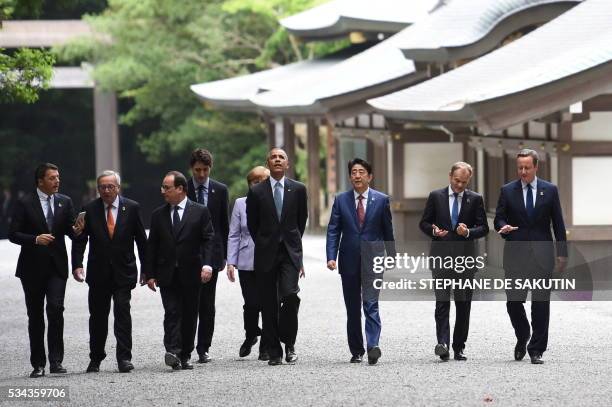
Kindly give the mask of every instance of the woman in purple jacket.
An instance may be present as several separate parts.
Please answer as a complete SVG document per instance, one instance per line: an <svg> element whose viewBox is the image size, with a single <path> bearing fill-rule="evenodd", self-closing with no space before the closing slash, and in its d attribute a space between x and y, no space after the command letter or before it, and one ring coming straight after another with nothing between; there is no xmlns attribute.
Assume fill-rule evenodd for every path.
<svg viewBox="0 0 612 407"><path fill-rule="evenodd" d="M239 350L239 357L245 357L251 353L251 347L257 343L257 338L262 332L258 325L261 306L259 299L254 268L254 243L247 228L246 197L242 197L235 201L231 217L228 239L227 266L227 276L231 282L235 282L235 270L238 269L239 280L244 301L243 312L245 339ZM247 178L249 188L258 183L263 181L269 177L270 173L268 169L262 166L257 166L248 173ZM262 336L259 348L259 360L266 361L270 359L266 350L266 346Z"/></svg>

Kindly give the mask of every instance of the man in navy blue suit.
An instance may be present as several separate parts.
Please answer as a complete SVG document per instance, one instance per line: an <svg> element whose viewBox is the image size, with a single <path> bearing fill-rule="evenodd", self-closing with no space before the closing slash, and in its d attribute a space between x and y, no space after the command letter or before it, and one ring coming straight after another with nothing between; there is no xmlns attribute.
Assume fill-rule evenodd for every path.
<svg viewBox="0 0 612 407"><path fill-rule="evenodd" d="M395 248L389 197L369 187L372 177L372 166L365 160L356 158L347 163L353 189L337 195L332 210L327 232L326 250L327 254L327 267L331 270L338 268L341 277L345 304L347 312L347 331L349 348L352 355L351 363L360 363L365 352L363 341L361 318L361 306L365 316L365 329L369 364L376 364L381 355L379 344L381 325L379 313L378 296L379 292L372 285L374 278L372 254L381 255L395 256Z"/></svg>
<svg viewBox="0 0 612 407"><path fill-rule="evenodd" d="M555 248L557 259L557 270L563 271L567 262L566 233L557 186L536 177L539 157L536 151L524 148L517 155L517 170L519 179L505 185L501 189L494 222L495 229L505 240L503 264L508 279L549 279L555 266ZM532 289L532 302L531 307L532 319L531 326L533 332L530 339L530 328L523 304L527 296L527 289L507 290L507 310L517 338L514 355L516 361L522 360L528 350L532 364L543 364L542 355L547 347L550 310L550 290L542 289ZM552 240L551 225L554 232L556 244Z"/></svg>

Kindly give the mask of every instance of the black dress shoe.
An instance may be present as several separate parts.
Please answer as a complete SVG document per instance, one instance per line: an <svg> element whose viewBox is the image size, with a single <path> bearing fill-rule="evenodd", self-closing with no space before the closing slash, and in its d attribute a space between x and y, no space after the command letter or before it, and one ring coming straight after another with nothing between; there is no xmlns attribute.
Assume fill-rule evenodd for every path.
<svg viewBox="0 0 612 407"><path fill-rule="evenodd" d="M440 343L435 346L435 350L434 351L435 355L439 356L442 361L448 361L450 356L449 352L448 347L446 344Z"/></svg>
<svg viewBox="0 0 612 407"><path fill-rule="evenodd" d="M133 371L134 367L130 360L121 360L119 361L118 362L118 368L119 372L124 373L129 373L132 369Z"/></svg>
<svg viewBox="0 0 612 407"><path fill-rule="evenodd" d="M181 367L181 362L179 358L174 354L170 352L166 352L164 360L166 365L171 367L174 370L179 370Z"/></svg>
<svg viewBox="0 0 612 407"><path fill-rule="evenodd" d="M86 370L87 373L95 373L99 372L100 366L101 361L97 361L91 360Z"/></svg>
<svg viewBox="0 0 612 407"><path fill-rule="evenodd" d="M194 368L193 364L190 363L189 359L187 359L181 361L181 369L184 370L193 370Z"/></svg>
<svg viewBox="0 0 612 407"><path fill-rule="evenodd" d="M530 355L531 364L544 364L544 362L542 359L542 354L538 354L540 353L536 354Z"/></svg>
<svg viewBox="0 0 612 407"><path fill-rule="evenodd" d="M466 361L467 359L467 358L463 353L463 351L454 352L454 360L461 361Z"/></svg>
<svg viewBox="0 0 612 407"><path fill-rule="evenodd" d="M45 374L44 367L35 367L31 373L29 377L32 378L39 378L44 376Z"/></svg>
<svg viewBox="0 0 612 407"><path fill-rule="evenodd" d="M363 355L353 355L350 360L350 363L361 363L363 359L362 356Z"/></svg>
<svg viewBox="0 0 612 407"><path fill-rule="evenodd" d="M290 364L294 364L297 361L298 357L295 351L295 350L294 346L286 345L285 348L286 357L285 358L286 362Z"/></svg>
<svg viewBox="0 0 612 407"><path fill-rule="evenodd" d="M249 338L245 339L245 340L241 346L239 352L239 357L244 357L248 356L251 352L251 350L252 346L256 344L258 340L257 337L250 339Z"/></svg>
<svg viewBox="0 0 612 407"><path fill-rule="evenodd" d="M282 365L282 359L279 355L279 357L270 357L268 361L268 365L273 366Z"/></svg>
<svg viewBox="0 0 612 407"><path fill-rule="evenodd" d="M517 361L521 361L525 356L527 352L526 347L527 343L522 341L517 343L515 346L514 355L515 360Z"/></svg>
<svg viewBox="0 0 612 407"><path fill-rule="evenodd" d="M50 373L59 374L63 374L67 373L67 369L63 367L61 363L55 363L50 365Z"/></svg>
<svg viewBox="0 0 612 407"><path fill-rule="evenodd" d="M199 363L208 363L212 360L208 353L209 352L205 352L201 354L199 354L198 364Z"/></svg>
<svg viewBox="0 0 612 407"><path fill-rule="evenodd" d="M377 346L370 348L367 353L368 355L368 363L371 365L375 365L382 354L380 348Z"/></svg>
<svg viewBox="0 0 612 407"><path fill-rule="evenodd" d="M259 353L258 360L262 361L266 361L270 360L270 357L268 353L264 351Z"/></svg>

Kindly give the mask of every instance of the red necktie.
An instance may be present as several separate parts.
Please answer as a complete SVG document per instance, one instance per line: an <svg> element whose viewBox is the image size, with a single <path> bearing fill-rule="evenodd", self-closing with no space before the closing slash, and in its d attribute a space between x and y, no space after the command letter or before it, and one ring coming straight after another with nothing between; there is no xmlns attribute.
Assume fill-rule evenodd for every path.
<svg viewBox="0 0 612 407"><path fill-rule="evenodd" d="M357 198L358 200L357 210L357 214L358 222L360 227L364 227L363 226L365 219L365 211L363 203L364 196L360 194Z"/></svg>
<svg viewBox="0 0 612 407"><path fill-rule="evenodd" d="M112 205L107 206L107 226L109 235L111 239L113 238L115 223L112 212Z"/></svg>

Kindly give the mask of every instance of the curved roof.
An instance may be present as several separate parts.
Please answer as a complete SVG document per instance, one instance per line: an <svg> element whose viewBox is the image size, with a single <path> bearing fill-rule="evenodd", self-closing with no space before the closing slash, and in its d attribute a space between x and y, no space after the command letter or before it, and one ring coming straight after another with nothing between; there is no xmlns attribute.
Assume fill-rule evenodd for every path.
<svg viewBox="0 0 612 407"><path fill-rule="evenodd" d="M260 92L269 91L283 86L289 82L306 80L311 76L315 75L353 55L364 47L352 47L322 58L302 61L297 62L275 68L231 78L193 85L190 88L200 99L217 107L241 111L256 111L257 107L249 100Z"/></svg>
<svg viewBox="0 0 612 407"><path fill-rule="evenodd" d="M453 0L426 19L403 32L399 44L406 57L418 61L430 61L447 62L484 54L495 48L504 38L521 28L531 25L538 25L549 21L566 11L582 0Z"/></svg>
<svg viewBox="0 0 612 407"><path fill-rule="evenodd" d="M587 0L549 23L502 48L449 72L410 88L368 101L371 106L387 117L412 121L477 123L486 130L499 129L548 114L590 97L610 91L612 84L612 3L608 0Z"/></svg>
<svg viewBox="0 0 612 407"><path fill-rule="evenodd" d="M424 17L439 2L435 0L347 0L334 0L281 20L280 23L292 34L307 40L332 38L346 35L353 31L383 33L395 33Z"/></svg>

